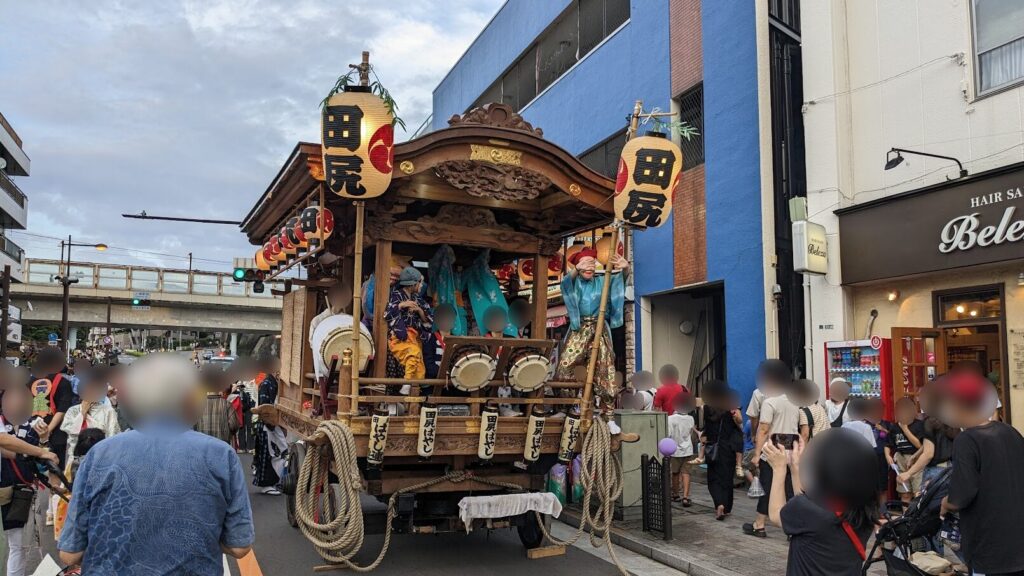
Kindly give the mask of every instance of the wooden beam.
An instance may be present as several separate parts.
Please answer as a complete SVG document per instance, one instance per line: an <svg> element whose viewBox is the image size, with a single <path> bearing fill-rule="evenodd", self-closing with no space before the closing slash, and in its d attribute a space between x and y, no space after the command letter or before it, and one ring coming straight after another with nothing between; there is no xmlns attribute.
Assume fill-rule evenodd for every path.
<svg viewBox="0 0 1024 576"><path fill-rule="evenodd" d="M534 316L531 322L531 337L535 339L542 338L546 335L547 305L548 279L548 257L539 253L535 255L534 278L534 282L532 298L532 303L534 307Z"/></svg>
<svg viewBox="0 0 1024 576"><path fill-rule="evenodd" d="M385 376L388 349L387 342L388 331L384 317L384 313L390 294L390 273L392 250L392 242L388 240L379 240L375 247L375 283L374 306L372 329L375 345L375 356L373 374L377 379Z"/></svg>
<svg viewBox="0 0 1024 576"><path fill-rule="evenodd" d="M551 545L530 549L527 550L527 557L531 560L564 555L566 554L566 547L562 545Z"/></svg>
<svg viewBox="0 0 1024 576"><path fill-rule="evenodd" d="M445 203L452 203L479 206L495 209L509 210L523 212L539 212L542 208L539 200L528 201L502 200L471 196L465 192L439 182L418 181L402 187L398 191L398 195L401 197Z"/></svg>
<svg viewBox="0 0 1024 576"><path fill-rule="evenodd" d="M534 254L537 250L539 243L538 237L525 233L502 229L494 229L417 221L401 221L393 224L378 233L377 237L396 242L404 242L416 244L422 244L427 241L432 244L444 244L480 248L488 248L505 252L524 254Z"/></svg>

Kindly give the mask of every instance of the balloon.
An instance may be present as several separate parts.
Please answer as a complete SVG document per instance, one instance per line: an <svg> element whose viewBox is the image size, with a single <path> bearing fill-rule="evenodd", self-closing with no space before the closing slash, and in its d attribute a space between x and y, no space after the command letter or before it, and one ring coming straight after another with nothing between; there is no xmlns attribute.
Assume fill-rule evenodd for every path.
<svg viewBox="0 0 1024 576"><path fill-rule="evenodd" d="M678 447L677 443L671 438L667 437L660 440L658 444L658 448L660 453L665 457L669 457L674 455Z"/></svg>

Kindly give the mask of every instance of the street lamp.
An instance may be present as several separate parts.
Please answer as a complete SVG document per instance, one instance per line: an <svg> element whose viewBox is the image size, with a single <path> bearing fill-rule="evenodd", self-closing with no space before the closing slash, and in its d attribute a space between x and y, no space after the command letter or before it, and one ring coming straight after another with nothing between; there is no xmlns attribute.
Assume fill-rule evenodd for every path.
<svg viewBox="0 0 1024 576"><path fill-rule="evenodd" d="M887 154L886 162L884 166L884 170L890 170L901 164L904 160L903 153L948 160L951 160L957 164L959 169L959 178L967 177L968 172L957 158L950 156L941 155L904 149L893 147Z"/></svg>
<svg viewBox="0 0 1024 576"><path fill-rule="evenodd" d="M61 264L63 267L63 273L55 278L61 283L63 290L61 332L61 347L67 356L70 352L68 345L69 329L70 284L78 283L79 279L71 277L70 271L71 257L71 246L90 247L100 251L104 251L109 247L105 244L101 243L73 243L70 234L67 241L61 240ZM65 262L65 246L67 249L67 258Z"/></svg>

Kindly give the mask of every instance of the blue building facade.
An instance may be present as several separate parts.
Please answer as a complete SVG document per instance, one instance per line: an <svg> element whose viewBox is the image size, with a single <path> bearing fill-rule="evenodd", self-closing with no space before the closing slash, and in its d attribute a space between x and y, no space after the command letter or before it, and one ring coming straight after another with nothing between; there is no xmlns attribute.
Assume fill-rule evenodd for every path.
<svg viewBox="0 0 1024 576"><path fill-rule="evenodd" d="M433 129L443 128L450 117L491 101L503 101L517 109L526 120L543 129L545 137L613 177L629 114L636 100L643 100L645 110L678 110L679 94L673 93L672 40L695 32L678 26L697 26L703 29L704 55L688 55L703 66L703 125L706 184L699 190L706 250L691 249L688 229L669 220L659 228L633 233L634 328L629 333L634 342L635 368L655 371L665 363L677 363L684 376L724 377L747 398L752 390L754 368L766 355L765 267L763 246L755 6L748 2L638 0L508 0L433 92ZM694 284L680 285L675 258L706 258L706 276ZM700 12L698 21L678 22L678 3ZM707 324L687 336L680 319ZM707 342L694 343L702 332ZM536 79L536 91L528 86ZM594 6L601 6L599 19Z"/></svg>

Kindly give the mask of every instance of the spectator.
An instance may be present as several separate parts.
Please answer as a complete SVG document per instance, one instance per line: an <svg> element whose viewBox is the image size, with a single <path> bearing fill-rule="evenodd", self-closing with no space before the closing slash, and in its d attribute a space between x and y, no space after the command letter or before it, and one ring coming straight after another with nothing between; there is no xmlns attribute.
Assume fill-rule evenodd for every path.
<svg viewBox="0 0 1024 576"><path fill-rule="evenodd" d="M766 537L765 525L769 510L769 496L767 488L772 485L774 469L770 466L761 450L773 435L787 435L791 440L799 437L800 410L786 395L792 390L792 378L791 373L784 363L778 360L765 360L758 368L758 388L763 392L765 397L760 407L759 421L754 443L755 457L759 467L759 478L766 491L765 495L759 498L757 506L757 514L755 522L743 524L743 533L757 537ZM785 484L787 497L792 497L793 489L789 471L785 469Z"/></svg>
<svg viewBox="0 0 1024 576"><path fill-rule="evenodd" d="M106 433L98 428L84 428L77 435L77 441L74 446L66 474L68 481L73 484L75 476L82 460L95 444L107 437ZM67 506L72 495L69 491L66 495L69 501L59 500L54 525L55 538L59 540L67 516Z"/></svg>
<svg viewBox="0 0 1024 576"><path fill-rule="evenodd" d="M224 441L230 445L234 434L238 431L241 424L241 420L236 410L225 397L224 393L230 384L222 371L216 368L205 368L200 370L200 381L206 393L196 430L202 433Z"/></svg>
<svg viewBox="0 0 1024 576"><path fill-rule="evenodd" d="M819 403L820 391L817 385L812 380L798 380L794 386L794 397L800 408L799 434L805 444L812 438L830 428L831 422L828 417L827 410Z"/></svg>
<svg viewBox="0 0 1024 576"><path fill-rule="evenodd" d="M635 373L629 378L626 390L623 395L623 408L630 408L642 411L650 411L654 409L655 385L655 379L651 372L642 370Z"/></svg>
<svg viewBox="0 0 1024 576"><path fill-rule="evenodd" d="M773 524L782 528L790 539L786 576L860 576L866 555L865 547L876 519L874 454L855 433L847 430L836 430L817 436L807 446L807 455L798 441L791 452L773 444L765 445L764 450L775 473L771 484L765 487L771 496L769 515ZM795 496L790 499L783 476L792 478Z"/></svg>
<svg viewBox="0 0 1024 576"><path fill-rule="evenodd" d="M954 441L952 472L948 495L942 502L942 513L960 512L961 552L972 572L990 575L1024 575L1024 550L1018 529L1020 520L1024 515L1024 499L1020 496L1024 487L1024 437L1010 425L989 420L996 403L995 392L990 383L980 376L966 373L951 373L940 381L946 397L943 413L947 420L946 424L963 430Z"/></svg>
<svg viewBox="0 0 1024 576"><path fill-rule="evenodd" d="M895 412L896 422L890 426L885 452L887 464L899 474L910 469L915 455L923 444L921 439L924 435L924 423L916 419L917 413L917 408L912 398L908 397L902 397L895 403ZM902 501L909 502L920 489L923 472L919 472L909 478L906 483L898 482L896 487Z"/></svg>
<svg viewBox="0 0 1024 576"><path fill-rule="evenodd" d="M81 565L83 574L130 574L142 570L147 574L220 574L223 570L222 552L240 558L249 552L254 539L251 512L241 464L228 445L191 430L200 410L198 374L185 357L161 354L141 358L129 369L126 380L126 407L137 429L98 443L79 467L76 478L75 493L58 546L63 564Z"/></svg>
<svg viewBox="0 0 1024 576"><path fill-rule="evenodd" d="M716 520L722 520L731 513L733 505L736 454L742 449L741 418L734 395L725 382L720 380L713 380L703 387L704 406L702 407L704 427L701 441L704 445L704 458L707 462L707 484L716 512Z"/></svg>
<svg viewBox="0 0 1024 576"><path fill-rule="evenodd" d="M106 397L107 385L106 379L97 374L88 374L80 385L80 390L82 397L82 403L69 408L60 429L68 435L68 452L65 460L69 462L73 456L79 433L88 428L96 428L101 430L106 437L111 437L121 432L117 419L117 413L113 407L103 402Z"/></svg>
<svg viewBox="0 0 1024 576"><path fill-rule="evenodd" d="M829 385L829 398L825 404L831 426L835 428L841 427L845 423L851 420L848 410L850 399L851 385L845 378L833 378Z"/></svg>
<svg viewBox="0 0 1024 576"><path fill-rule="evenodd" d="M959 428L948 425L937 417L942 412L941 403L942 398L933 390L935 382L924 387L919 393L918 398L922 409L926 416L923 426L922 446L919 453L910 469L897 476L897 483L908 483L913 476L923 471L921 483L922 488L943 472L943 470L951 465L954 441L959 432Z"/></svg>
<svg viewBox="0 0 1024 576"><path fill-rule="evenodd" d="M33 367L33 374L30 386L34 399L34 410L37 415L43 416L48 427L49 447L58 457L61 471L67 468L67 435L61 428L64 416L75 402L75 396L70 377L65 373L67 368L63 352L56 348L49 347L39 352ZM57 495L50 495L46 518L46 525L52 525L57 499Z"/></svg>
<svg viewBox="0 0 1024 576"><path fill-rule="evenodd" d="M437 306L435 310L434 325L434 330L431 334L423 349L426 374L427 379L437 379L445 347L445 340L451 334L456 322L457 314L454 305L445 303Z"/></svg>
<svg viewBox="0 0 1024 576"><path fill-rule="evenodd" d="M694 411L695 405L693 397L688 394L676 394L674 413L668 416L667 422L668 436L675 441L677 448L671 459L671 466L673 477L673 501L681 501L683 507L689 507L693 504L690 499L690 472L688 460L694 453L692 437L694 430L695 422L693 417L690 413Z"/></svg>
<svg viewBox="0 0 1024 576"><path fill-rule="evenodd" d="M751 428L755 436L759 428L761 407L766 397L764 390L766 384L770 387L775 387L786 385L792 381L792 374L785 363L777 359L766 359L759 364L755 377L755 389L748 404L746 414L751 422Z"/></svg>
<svg viewBox="0 0 1024 576"><path fill-rule="evenodd" d="M127 418L127 415L122 402L124 395L123 391L124 369L120 366L116 365L111 367L107 372L107 378L109 389L108 398L116 413L120 430L125 431L131 429L131 425Z"/></svg>
<svg viewBox="0 0 1024 576"><path fill-rule="evenodd" d="M874 450L877 446L874 425L869 421L870 413L870 402L869 398L858 397L850 399L848 412L851 419L840 427L858 433Z"/></svg>
<svg viewBox="0 0 1024 576"><path fill-rule="evenodd" d="M655 394L653 401L654 410L661 411L671 415L674 411L674 402L675 396L681 392L689 392L686 388L679 383L679 371L673 364L665 364L659 371L658 378L660 384Z"/></svg>
<svg viewBox="0 0 1024 576"><path fill-rule="evenodd" d="M27 454L56 463L58 459L56 455L39 446L47 438L48 428L40 418L32 416L32 399L27 388L15 385L6 390L2 399L3 415L0 419L0 453L3 457L0 466L0 493L6 493L10 500L0 508L8 547L7 564L7 574L14 576L28 575L29 565L38 562L41 558L38 530L36 522L36 502L35 463L14 459L15 453Z"/></svg>
<svg viewBox="0 0 1024 576"><path fill-rule="evenodd" d="M280 495L281 491L279 486L287 458L287 441L286 430L281 426L261 423L256 439L256 449L253 461L254 477L253 483L268 495ZM262 361L262 371L257 377L259 381L259 404L275 404L278 392L278 382L276 376L279 363L275 357Z"/></svg>

